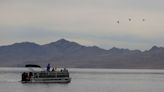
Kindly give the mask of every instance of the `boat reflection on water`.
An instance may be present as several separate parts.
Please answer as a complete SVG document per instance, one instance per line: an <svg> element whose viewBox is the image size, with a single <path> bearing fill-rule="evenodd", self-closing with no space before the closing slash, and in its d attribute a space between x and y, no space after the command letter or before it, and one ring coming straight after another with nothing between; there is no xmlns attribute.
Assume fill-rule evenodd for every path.
<svg viewBox="0 0 164 92"><path fill-rule="evenodd" d="M39 71L24 72L22 74L22 78L21 82L24 83L69 83L71 82L71 78L70 78L68 70L65 68L64 68L60 70L55 69L54 71L54 69L51 71L47 71L43 70L45 71L40 71L38 72ZM28 65L25 66L28 67L32 70L32 68L30 68L31 65L26 66Z"/></svg>

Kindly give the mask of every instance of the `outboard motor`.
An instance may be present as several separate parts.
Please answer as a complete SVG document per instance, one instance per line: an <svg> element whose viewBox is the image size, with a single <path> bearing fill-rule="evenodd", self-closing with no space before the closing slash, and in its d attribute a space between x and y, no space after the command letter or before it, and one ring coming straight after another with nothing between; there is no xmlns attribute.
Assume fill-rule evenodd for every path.
<svg viewBox="0 0 164 92"><path fill-rule="evenodd" d="M22 75L22 81L27 81L27 73L23 72Z"/></svg>
<svg viewBox="0 0 164 92"><path fill-rule="evenodd" d="M26 72L22 73L22 81L30 81L29 78L29 77L28 73L24 73Z"/></svg>

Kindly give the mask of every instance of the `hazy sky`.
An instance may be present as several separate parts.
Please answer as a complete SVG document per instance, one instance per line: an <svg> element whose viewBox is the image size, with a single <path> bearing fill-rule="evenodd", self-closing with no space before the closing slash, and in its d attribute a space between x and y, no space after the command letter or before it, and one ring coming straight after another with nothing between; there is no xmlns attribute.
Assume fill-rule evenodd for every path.
<svg viewBox="0 0 164 92"><path fill-rule="evenodd" d="M164 46L164 0L0 0L0 45L5 45L17 42L27 41L34 42L41 44L52 42L57 40L63 38L73 41L75 41L81 44L89 46L96 45L102 48L109 49L112 47L126 48L133 49L139 49L143 50L151 48L154 45L160 46ZM130 21L127 19L129 18L133 19ZM145 21L141 21L144 17ZM119 24L117 23L118 19L120 22Z"/></svg>

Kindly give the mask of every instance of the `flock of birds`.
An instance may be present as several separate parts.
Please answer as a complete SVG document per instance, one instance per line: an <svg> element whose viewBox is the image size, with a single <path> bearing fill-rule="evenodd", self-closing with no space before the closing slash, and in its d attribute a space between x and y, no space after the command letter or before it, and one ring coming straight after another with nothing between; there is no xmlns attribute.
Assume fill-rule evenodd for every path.
<svg viewBox="0 0 164 92"><path fill-rule="evenodd" d="M128 21L132 21L132 19L130 18L128 18ZM144 22L145 20L143 17L142 21ZM117 23L119 24L120 22L118 19Z"/></svg>

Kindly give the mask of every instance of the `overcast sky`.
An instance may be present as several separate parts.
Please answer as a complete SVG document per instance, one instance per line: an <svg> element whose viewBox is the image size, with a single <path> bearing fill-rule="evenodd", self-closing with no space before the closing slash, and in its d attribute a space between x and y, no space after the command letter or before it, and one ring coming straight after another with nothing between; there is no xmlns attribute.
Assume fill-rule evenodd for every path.
<svg viewBox="0 0 164 92"><path fill-rule="evenodd" d="M109 49L114 47L145 50L150 48L155 45L164 47L164 0L0 0L0 45L6 45L18 42L28 41L43 44L55 41L59 39L63 38L80 43L80 44L90 46L94 45L98 46L102 48ZM127 20L131 17L131 21ZM118 25L117 21L121 22ZM146 21L142 21L143 18Z"/></svg>

